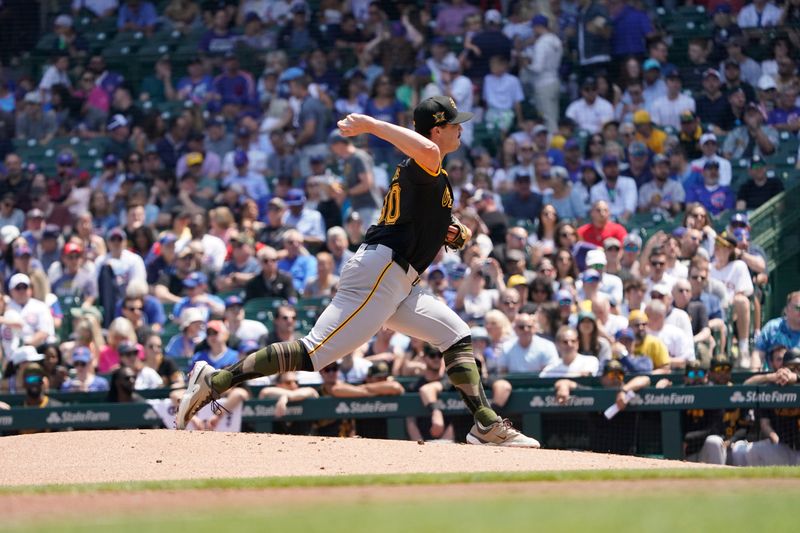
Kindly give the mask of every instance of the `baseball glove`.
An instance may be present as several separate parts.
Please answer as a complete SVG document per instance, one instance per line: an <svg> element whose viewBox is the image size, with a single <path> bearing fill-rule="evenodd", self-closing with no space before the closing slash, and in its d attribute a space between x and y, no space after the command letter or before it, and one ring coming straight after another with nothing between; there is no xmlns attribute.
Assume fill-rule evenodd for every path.
<svg viewBox="0 0 800 533"><path fill-rule="evenodd" d="M448 229L444 244L447 247L453 250L461 250L471 238L472 234L470 229L458 221L455 217L451 215L451 223Z"/></svg>

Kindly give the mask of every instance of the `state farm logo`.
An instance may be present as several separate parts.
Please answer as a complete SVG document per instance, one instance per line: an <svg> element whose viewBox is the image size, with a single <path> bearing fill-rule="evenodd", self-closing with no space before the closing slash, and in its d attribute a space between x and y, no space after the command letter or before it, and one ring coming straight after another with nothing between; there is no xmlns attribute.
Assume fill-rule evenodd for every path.
<svg viewBox="0 0 800 533"><path fill-rule="evenodd" d="M728 400L732 403L743 403L747 401L745 395L740 391L735 391Z"/></svg>
<svg viewBox="0 0 800 533"><path fill-rule="evenodd" d="M590 407L594 406L595 401L594 397L570 396L563 405L558 402L555 396L551 395L543 397L538 395L532 397L529 405L536 408L547 407L564 407L568 406L573 407Z"/></svg>
<svg viewBox="0 0 800 533"><path fill-rule="evenodd" d="M370 413L391 413L399 411L399 404L395 402L371 401L365 402L352 401L350 402L340 402L335 409L335 413L340 415Z"/></svg>
<svg viewBox="0 0 800 533"><path fill-rule="evenodd" d="M736 391L729 397L730 403L796 403L798 398L797 393L791 392L783 392L778 390L766 391L751 391L744 392Z"/></svg>

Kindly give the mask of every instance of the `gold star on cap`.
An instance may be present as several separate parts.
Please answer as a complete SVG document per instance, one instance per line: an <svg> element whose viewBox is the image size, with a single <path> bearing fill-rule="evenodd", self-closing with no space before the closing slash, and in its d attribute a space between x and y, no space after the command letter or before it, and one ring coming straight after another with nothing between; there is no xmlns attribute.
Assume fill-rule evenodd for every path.
<svg viewBox="0 0 800 533"><path fill-rule="evenodd" d="M434 121L435 125L446 121L445 114L444 110L433 114Z"/></svg>

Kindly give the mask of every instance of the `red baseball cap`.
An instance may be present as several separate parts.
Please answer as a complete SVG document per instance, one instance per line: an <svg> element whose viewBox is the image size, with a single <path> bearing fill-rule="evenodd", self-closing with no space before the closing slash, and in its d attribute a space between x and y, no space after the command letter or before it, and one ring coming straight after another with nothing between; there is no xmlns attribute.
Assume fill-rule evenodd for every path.
<svg viewBox="0 0 800 533"><path fill-rule="evenodd" d="M63 254L68 254L75 253L80 254L82 253L82 249L80 245L79 245L75 243L70 242L66 243L63 249Z"/></svg>

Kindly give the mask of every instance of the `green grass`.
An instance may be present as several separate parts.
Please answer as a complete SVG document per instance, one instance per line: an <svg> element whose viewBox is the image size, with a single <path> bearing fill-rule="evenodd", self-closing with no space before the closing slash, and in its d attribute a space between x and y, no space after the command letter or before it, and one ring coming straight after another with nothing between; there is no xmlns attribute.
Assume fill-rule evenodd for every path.
<svg viewBox="0 0 800 533"><path fill-rule="evenodd" d="M599 481L673 479L758 479L767 478L800 479L800 468L790 467L767 467L763 468L733 468L614 470L503 472L424 474L351 475L339 476L301 476L150 481L114 483L21 486L15 487L0 487L0 496L10 494L88 493L97 492L128 492L142 490L264 489L273 488L304 487L383 486L410 485L435 485L461 483L489 483L555 481Z"/></svg>
<svg viewBox="0 0 800 533"><path fill-rule="evenodd" d="M187 515L171 513L149 513L145 516L96 518L80 523L60 521L22 527L14 531L106 531L140 533L151 531L174 531L180 528L191 533L232 531L343 532L429 532L464 531L520 532L524 531L614 533L636 532L659 533L723 531L727 533L739 531L796 531L797 519L794 511L800 490L781 488L771 493L761 485L748 490L736 489L722 493L682 492L668 488L661 492L632 495L628 492L624 494L548 495L533 497L513 496L493 499L490 492L479 504L474 494L465 500L397 502L315 503L305 507L301 501L288 507L274 508L265 495L264 505L257 509L214 509L213 495L209 494L209 511Z"/></svg>

